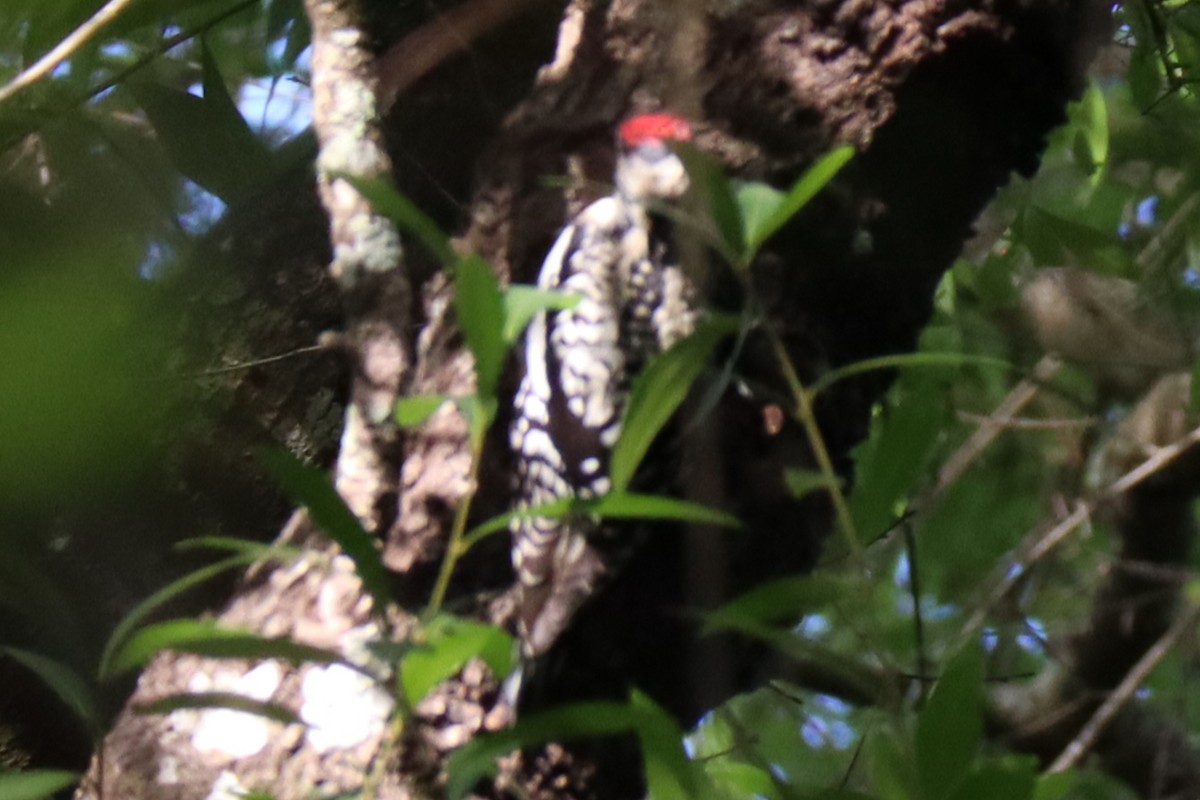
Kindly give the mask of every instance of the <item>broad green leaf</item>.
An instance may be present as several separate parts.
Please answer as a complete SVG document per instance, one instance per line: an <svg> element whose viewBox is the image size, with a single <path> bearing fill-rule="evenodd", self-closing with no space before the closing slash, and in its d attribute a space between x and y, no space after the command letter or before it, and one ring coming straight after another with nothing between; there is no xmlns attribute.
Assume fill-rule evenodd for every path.
<svg viewBox="0 0 1200 800"><path fill-rule="evenodd" d="M162 145L181 172L205 189L231 204L245 197L268 181L272 173L271 153L250 129L229 96L223 80L207 48L202 48L202 76L206 96L199 98L187 92L154 83L131 81L126 83L152 124Z"/></svg>
<svg viewBox="0 0 1200 800"><path fill-rule="evenodd" d="M738 519L730 514L695 503L670 497L617 492L609 494L592 501L577 501L575 509L584 510L602 519L655 519L674 520L738 528L742 525Z"/></svg>
<svg viewBox="0 0 1200 800"><path fill-rule="evenodd" d="M448 238L431 218L427 216L408 198L384 180L334 172L330 177L346 180L368 200L376 212L390 219L402 230L412 235L433 255L444 265L450 265L458 260L450 246Z"/></svg>
<svg viewBox="0 0 1200 800"><path fill-rule="evenodd" d="M423 629L424 642L408 650L401 661L400 680L410 705L414 705L427 695L435 686L456 673L473 657L478 657L485 661L496 676L502 679L512 670L513 639L500 628L443 614L434 618Z"/></svg>
<svg viewBox="0 0 1200 800"><path fill-rule="evenodd" d="M543 290L524 285L511 285L504 294L504 323L503 340L509 346L517 340L535 314L543 310L561 310L573 308L579 302L579 296L573 293Z"/></svg>
<svg viewBox="0 0 1200 800"><path fill-rule="evenodd" d="M621 492L627 487L643 457L657 435L686 397L692 384L707 364L708 355L720 340L738 329L741 320L727 315L715 315L699 323L695 332L652 360L634 380L628 405L623 416L622 433L612 452L610 470L614 491Z"/></svg>
<svg viewBox="0 0 1200 800"><path fill-rule="evenodd" d="M1103 91L1097 84L1093 83L1079 100L1070 106L1069 115L1075 128L1074 154L1078 164L1087 173L1092 176L1092 183L1097 185L1103 176L1102 168L1107 162L1109 146L1108 110Z"/></svg>
<svg viewBox="0 0 1200 800"><path fill-rule="evenodd" d="M154 701L135 705L132 710L140 714L168 714L176 710L191 709L229 709L267 718L286 725L298 723L305 724L297 714L286 706L278 703L261 701L231 692L207 692L171 694Z"/></svg>
<svg viewBox="0 0 1200 800"><path fill-rule="evenodd" d="M503 365L506 346L504 336L505 315L503 298L496 278L489 265L478 256L472 255L462 259L457 265L454 278L455 290L454 302L459 325L474 356L477 381L477 392L482 399L494 397L496 384Z"/></svg>
<svg viewBox="0 0 1200 800"><path fill-rule="evenodd" d="M869 732L865 749L866 764L872 790L882 800L935 800L920 796L910 755L895 733L889 729L881 727Z"/></svg>
<svg viewBox="0 0 1200 800"><path fill-rule="evenodd" d="M949 797L951 790L968 774L983 735L983 667L982 654L978 646L972 642L948 663L917 721L916 746L918 772L924 797L934 800Z"/></svg>
<svg viewBox="0 0 1200 800"><path fill-rule="evenodd" d="M710 780L716 787L722 797L732 800L746 798L772 798L776 796L776 788L774 780L765 770L754 765L735 760L731 757L718 757L704 761L704 768Z"/></svg>
<svg viewBox="0 0 1200 800"><path fill-rule="evenodd" d="M398 425L407 428L420 426L430 418L449 398L443 395L415 395L400 398L397 402L395 416Z"/></svg>
<svg viewBox="0 0 1200 800"><path fill-rule="evenodd" d="M1034 795L1037 772L1035 763L1031 760L1014 763L989 763L981 765L964 778L949 796L954 800L1030 800Z"/></svg>
<svg viewBox="0 0 1200 800"><path fill-rule="evenodd" d="M16 661L33 673L58 696L61 701L81 720L91 737L96 740L103 734L103 728L93 692L74 670L59 662L36 653L12 647L0 646L0 653Z"/></svg>
<svg viewBox="0 0 1200 800"><path fill-rule="evenodd" d="M873 421L870 439L860 450L857 457L857 477L854 491L849 498L852 515L857 529L869 538L873 538L893 523L897 504L910 492L927 469L926 463L940 432L946 424L944 405L929 382L920 382L908 391L896 394L897 400L884 406Z"/></svg>
<svg viewBox="0 0 1200 800"><path fill-rule="evenodd" d="M1076 782L1077 774L1071 770L1066 772L1050 773L1038 776L1033 794L1034 800L1062 800L1068 796Z"/></svg>
<svg viewBox="0 0 1200 800"><path fill-rule="evenodd" d="M685 800L710 794L703 791L704 775L702 769L688 760L683 747L683 732L671 717L647 696L635 690L631 693L630 707L641 714L636 728L643 758L648 794L650 800Z"/></svg>
<svg viewBox="0 0 1200 800"><path fill-rule="evenodd" d="M809 168L785 194L780 194L777 203L770 202L774 199L758 189L745 196L745 201L753 207L753 217L743 216L749 252L752 254L801 210L845 165L855 153L850 145L842 145L830 151ZM738 200L744 215L748 211L740 192ZM772 204L769 213L765 213Z"/></svg>
<svg viewBox="0 0 1200 800"><path fill-rule="evenodd" d="M79 774L58 770L33 770L22 772L0 772L0 796L6 800L47 800L57 792L78 783Z"/></svg>
<svg viewBox="0 0 1200 800"><path fill-rule="evenodd" d="M766 232L786 200L784 193L764 183L758 182L748 182L737 185L735 196L747 240L748 258L752 258L754 254L770 234Z"/></svg>
<svg viewBox="0 0 1200 800"><path fill-rule="evenodd" d="M190 653L212 658L279 659L295 663L307 662L322 663L345 663L344 658L338 653L298 643L284 637L268 638L253 632L222 628L216 622L179 619L148 626L140 630L115 652L110 660L109 673L115 675L146 663L157 653L162 650Z"/></svg>
<svg viewBox="0 0 1200 800"><path fill-rule="evenodd" d="M387 572L373 537L367 533L322 471L301 462L283 449L268 449L260 452L264 464L293 500L307 508L316 526L339 545L353 561L365 589L375 601L375 613L383 614L390 600Z"/></svg>
<svg viewBox="0 0 1200 800"><path fill-rule="evenodd" d="M837 600L847 595L847 585L844 581L827 576L813 575L782 578L757 586L707 615L703 630L705 635L726 629L741 630L751 623L756 624L787 622L793 623L804 615L824 609Z"/></svg>
<svg viewBox="0 0 1200 800"><path fill-rule="evenodd" d="M172 599L201 584L227 571L243 567L258 559L259 554L249 551L204 567L182 577L156 592L129 611L115 627L106 644L100 659L98 674L102 680L114 674L112 663L113 655L129 638L137 627L156 610Z"/></svg>
<svg viewBox="0 0 1200 800"><path fill-rule="evenodd" d="M831 480L819 472L809 470L793 469L786 469L784 475L785 484L794 497L798 499L818 490L828 490L841 485L841 481Z"/></svg>

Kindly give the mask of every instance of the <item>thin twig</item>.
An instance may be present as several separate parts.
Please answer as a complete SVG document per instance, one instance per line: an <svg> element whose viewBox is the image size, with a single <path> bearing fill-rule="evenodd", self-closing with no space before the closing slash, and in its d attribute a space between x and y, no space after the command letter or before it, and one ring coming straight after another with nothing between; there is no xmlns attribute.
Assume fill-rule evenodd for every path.
<svg viewBox="0 0 1200 800"><path fill-rule="evenodd" d="M1034 564L1044 557L1066 538L1072 531L1086 520L1100 503L1128 491L1170 463L1188 449L1200 441L1200 427L1196 427L1180 439L1157 450L1153 455L1106 487L1090 499L1081 501L1073 512L1050 530L1037 536L1022 556L1007 566L1006 573L988 594L986 599L971 616L964 629L964 635L968 635L982 625L990 608L1000 601Z"/></svg>
<svg viewBox="0 0 1200 800"><path fill-rule="evenodd" d="M956 416L962 421L980 425L998 425L1007 430L1069 430L1092 427L1100 423L1100 418L1094 417L1051 419L1042 419L1027 417L1012 417L1004 422L992 416L959 411Z"/></svg>
<svg viewBox="0 0 1200 800"><path fill-rule="evenodd" d="M1035 397L1041 386L1053 378L1062 368L1062 361L1055 355L1046 355L1036 364L1030 377L1019 382L992 413L944 464L939 471L937 483L934 488L920 505L926 507L933 505L967 470L1025 406Z"/></svg>
<svg viewBox="0 0 1200 800"><path fill-rule="evenodd" d="M32 65L17 75L7 84L0 88L0 104L6 101L35 82L48 75L105 26L114 21L134 0L111 0Z"/></svg>
<svg viewBox="0 0 1200 800"><path fill-rule="evenodd" d="M1050 773L1062 772L1072 768L1090 751L1115 716L1129 701L1155 668L1178 643L1186 632L1200 620L1200 606L1193 605L1149 648L1099 707L1080 731L1048 769Z"/></svg>

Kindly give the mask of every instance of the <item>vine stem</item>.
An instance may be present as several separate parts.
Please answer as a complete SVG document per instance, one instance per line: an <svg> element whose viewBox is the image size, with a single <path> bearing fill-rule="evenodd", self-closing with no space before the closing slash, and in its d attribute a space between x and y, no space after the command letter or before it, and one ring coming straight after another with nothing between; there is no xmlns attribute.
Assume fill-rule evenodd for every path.
<svg viewBox="0 0 1200 800"><path fill-rule="evenodd" d="M426 622L440 610L446 594L452 574L459 558L467 549L463 544L471 503L478 480L479 467L482 457L483 436L473 431L471 435L471 465L468 477L468 491L456 511L445 555L442 561L436 582L423 616Z"/></svg>
<svg viewBox="0 0 1200 800"><path fill-rule="evenodd" d="M827 448L817 422L813 406L811 393L805 387L796 372L782 340L771 324L764 324L785 378L796 404L795 415L802 424L822 477L826 483L840 528L851 551L852 557L856 562L861 562L863 554L854 523Z"/></svg>

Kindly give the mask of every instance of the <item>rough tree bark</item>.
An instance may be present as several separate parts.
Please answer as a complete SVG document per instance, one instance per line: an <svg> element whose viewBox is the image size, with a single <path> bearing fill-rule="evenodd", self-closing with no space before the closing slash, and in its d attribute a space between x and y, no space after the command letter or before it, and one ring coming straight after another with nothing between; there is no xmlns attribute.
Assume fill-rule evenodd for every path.
<svg viewBox="0 0 1200 800"><path fill-rule="evenodd" d="M507 116L432 99L473 65L452 61L401 96L393 131L400 185L420 199L432 192L405 170L415 154L447 168L446 184L461 190L468 164L478 171L460 243L489 259L502 278L530 282L559 224L611 175L613 125L631 111L671 108L696 120L698 147L720 158L733 173L785 185L835 143L851 143L860 151L850 168L761 255L753 279L805 380L850 361L910 349L930 311L933 287L958 252L979 209L1013 171L1032 172L1048 130L1063 119L1064 104L1079 92L1090 53L1103 38L1103 6L1086 0L1028 3L1015 0L695 4L680 0L574 0L562 17L557 50ZM751 650L724 640L702 655L675 608L718 601L767 577L811 568L829 520L825 502L788 500L780 470L810 459L797 430L764 425L765 408L726 402L710 439L718 455L681 479L681 491L720 500L748 519L753 534L719 541L717 576L696 581L714 567L712 552L697 556L686 531L657 534L575 625L555 654L566 678L543 688L546 701L619 694L635 684L685 721L755 680ZM357 789L386 737L387 698L331 668L221 663L165 654L149 665L77 797L206 798L235 786L268 791L281 800ZM383 446L374 454L398 473L397 486L372 488L370 502L352 504L378 526L402 601L422 601L443 551L448 522L469 487L464 423L446 409L402 443L402 458ZM378 633L345 558L331 552L300 515L285 533L311 550L298 564L255 570L219 620L361 656L361 642ZM430 796L447 750L488 726L496 679L471 666L436 695L406 730L397 758L376 769L381 797ZM196 686L241 690L299 709L325 691L356 723L340 740L317 740L300 729L264 722L246 742L221 739L212 712L138 717L132 706ZM455 329L447 281L433 266L413 261L406 266L419 295L410 340L412 393L468 393L473 389L469 357ZM636 759L622 748L549 752L514 775L534 797L636 797L641 780ZM889 378L876 375L843 383L817 411L838 470L850 479L849 448L865 435L869 410ZM504 623L503 593L511 581L505 543L496 537L465 562L451 590L458 607ZM501 510L508 502L508 455L496 436L480 479L479 515ZM700 657L729 659L718 684L687 682L687 664ZM779 382L769 362L751 349L744 366L768 384ZM459 147L449 154L435 139L467 118L481 122L470 134L448 134ZM566 192L542 185L544 175L571 176ZM522 36L519 27L501 30L496 38Z"/></svg>

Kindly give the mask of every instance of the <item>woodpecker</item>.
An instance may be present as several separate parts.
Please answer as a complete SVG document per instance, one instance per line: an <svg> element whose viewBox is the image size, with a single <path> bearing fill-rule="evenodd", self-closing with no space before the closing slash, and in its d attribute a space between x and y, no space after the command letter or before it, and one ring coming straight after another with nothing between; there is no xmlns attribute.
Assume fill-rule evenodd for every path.
<svg viewBox="0 0 1200 800"><path fill-rule="evenodd" d="M594 499L610 491L609 455L617 440L632 378L651 356L688 334L694 324L690 290L681 270L668 262L668 244L660 231L659 205L680 198L689 186L685 168L670 144L691 139L687 122L671 114L648 114L631 117L620 126L614 193L589 204L561 232L540 268L539 289L564 291L579 296L574 308L538 313L525 333L525 371L517 393L510 441L517 458L518 502L521 507L533 507L564 498ZM547 651L600 582L615 566L622 543L595 518L514 519L512 557L520 592L518 622L524 656L533 658Z"/></svg>

